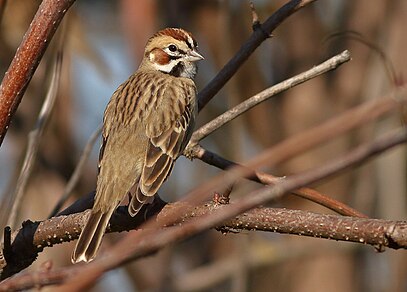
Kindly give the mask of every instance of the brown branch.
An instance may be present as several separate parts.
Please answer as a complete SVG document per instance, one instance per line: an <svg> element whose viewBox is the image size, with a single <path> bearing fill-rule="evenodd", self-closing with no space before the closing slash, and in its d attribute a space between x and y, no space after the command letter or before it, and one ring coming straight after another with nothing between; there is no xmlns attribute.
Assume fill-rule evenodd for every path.
<svg viewBox="0 0 407 292"><path fill-rule="evenodd" d="M25 221L20 229L14 232L10 238L4 241L5 243L3 251L0 257L4 260L0 262L0 279L4 279L24 269L30 265L35 261L38 255L44 248L53 246L64 242L68 242L77 239L82 229L86 222L89 210L79 213L75 213L68 215L62 215L42 221L33 222L29 220ZM167 204L158 197L156 197L153 203L143 207L139 215L133 218L129 215L125 206L119 207L111 219L107 232L119 232L132 230L138 227L147 220L155 215ZM73 212L91 207L93 203L93 193L85 200L79 200L79 204L76 204L76 209L70 207L69 211Z"/></svg>
<svg viewBox="0 0 407 292"><path fill-rule="evenodd" d="M93 280L108 270L112 269L137 258L150 254L170 244L187 238L205 230L215 227L227 230L253 229L327 238L338 240L353 241L367 244L384 246L392 248L407 248L407 222L324 215L317 214L301 211L277 211L262 209L249 210L279 197L284 194L342 171L407 140L407 130L404 129L384 136L371 143L366 143L345 155L328 162L324 166L289 177L273 186L256 191L228 205L215 204L206 204L200 207L192 207L184 202L172 204L161 211L159 221L151 221L139 232L131 233L106 253L88 265L71 267L62 270L50 271L47 275L43 275L39 278L35 277L35 273L17 276L4 283L0 284L0 290L9 289L20 286L20 280L24 282L24 288L29 288L33 285L41 285L64 282L68 276L76 274L75 283L79 285L89 282L89 275L94 275ZM73 235L64 233L64 237L77 236L78 230L85 219L83 217L72 220L54 218L61 224L68 222L73 222ZM59 229L55 227L48 232L45 240L39 248L53 240L61 241L51 236ZM291 213L294 217L277 217L276 213L287 214ZM176 221L182 223L170 228L161 229L161 226L173 225ZM185 218L197 216L196 220L185 220ZM60 225L59 230L70 230ZM45 226L36 230L40 233ZM272 214L272 217L263 217L267 214ZM282 225L273 225L278 223Z"/></svg>
<svg viewBox="0 0 407 292"><path fill-rule="evenodd" d="M331 215L319 214L305 211L274 208L257 208L238 215L232 219L222 223L215 227L223 232L236 232L244 230L253 230L314 237L344 241L363 243L379 247L402 248L407 248L407 222L375 219L363 219ZM35 244L43 246L51 246L62 241L69 241L78 237L78 231L85 222L86 216L80 213L67 216L63 216L39 223L30 222L24 227L34 233L33 239ZM227 205L211 203L195 207L181 218L178 223L185 223L194 218L205 216L209 216L214 212L221 212ZM123 206L112 220L112 226L107 232L116 232L133 229L140 224L134 224ZM52 276L48 277L47 273L40 272L41 276L40 282L30 283L30 285L43 285L52 283L57 278L61 278L56 283L63 281L67 274L56 272L51 272ZM13 280L0 284L0 291L13 291ZM18 281L19 285L18 289L27 289L33 286L21 286L25 279L35 280L35 272L29 277L23 277ZM173 206L169 204L160 212L160 218L165 218L167 213L171 214ZM56 234L56 237L48 237L49 232ZM77 272L69 273L74 276Z"/></svg>
<svg viewBox="0 0 407 292"><path fill-rule="evenodd" d="M346 49L345 51L306 71L283 81L262 91L222 114L195 131L192 136L188 147L192 147L201 140L208 136L210 134L224 125L257 105L278 94L295 86L310 80L320 75L337 68L341 65L350 60L350 53Z"/></svg>
<svg viewBox="0 0 407 292"><path fill-rule="evenodd" d="M222 223L216 227L223 232L249 230L255 230L313 237L368 244L378 247L407 248L407 222L375 219L364 219L331 215L319 214L305 211L274 208L256 208L241 214L232 219ZM67 276L75 276L79 271L73 267L70 271L66 269L46 272L31 272L19 276L17 282L13 278L0 284L0 291L14 291L20 289L28 289L36 286L40 287L46 285L64 282ZM215 212L220 212L228 206L211 203L195 207L192 212L187 213L180 219L180 223L185 223L194 218L210 215ZM69 221L64 218L55 218L57 222L61 223L69 229L73 229L77 227L76 219L83 221L79 214L69 215ZM165 217L168 211L169 205L161 210L161 216ZM129 215L121 214L125 218L124 222L129 220ZM52 222L53 227L58 223ZM126 229L129 226L127 222Z"/></svg>
<svg viewBox="0 0 407 292"><path fill-rule="evenodd" d="M229 232L236 233L237 231L250 230L274 232L285 234L299 235L344 241L364 243L370 245L388 247L397 249L400 248L407 249L407 221L397 221L377 219L348 217L336 215L319 214L307 211L273 208L256 208L236 216L232 219L226 221L216 227L223 232ZM223 208L227 208L227 205L211 204L194 208L192 212L185 214L180 223L187 222L192 218L206 215L209 216L214 212L222 212ZM166 206L160 215L165 212Z"/></svg>
<svg viewBox="0 0 407 292"><path fill-rule="evenodd" d="M0 145L1 145L13 116L38 65L60 22L68 9L74 2L74 0L62 0L58 1L50 0L44 0L39 7L37 12L16 53L0 85Z"/></svg>
<svg viewBox="0 0 407 292"><path fill-rule="evenodd" d="M241 47L237 53L232 58L209 83L199 94L198 98L199 100L199 110L202 110L205 106L236 72L240 67L256 49L260 44L270 36L273 30L292 14L316 0L291 0L279 9L262 24L257 26L249 38Z"/></svg>
<svg viewBox="0 0 407 292"><path fill-rule="evenodd" d="M347 205L313 189L303 187L292 192L293 194L319 204L345 216L350 216L364 218L368 218L368 216L354 209ZM245 166L240 165L206 149L205 149L198 145L196 149L196 155L195 157L211 165L219 168L223 170L226 170L234 166ZM283 177L278 177L259 171L253 171L253 175L247 178L249 179L266 185L273 185L284 179Z"/></svg>

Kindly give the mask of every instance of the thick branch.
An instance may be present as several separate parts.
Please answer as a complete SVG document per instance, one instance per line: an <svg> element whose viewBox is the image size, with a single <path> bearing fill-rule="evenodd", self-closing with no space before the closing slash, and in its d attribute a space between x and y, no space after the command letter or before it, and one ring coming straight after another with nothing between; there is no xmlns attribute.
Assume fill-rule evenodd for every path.
<svg viewBox="0 0 407 292"><path fill-rule="evenodd" d="M265 188L254 192L232 204L222 206L207 204L203 207L190 207L187 202L174 204L162 211L158 222L150 221L143 229L136 233L131 233L106 253L98 258L93 262L85 266L78 266L50 272L49 276L60 284L67 276L80 272L75 279L80 283L89 281L89 277L82 277L82 275L89 273L97 277L107 271L132 260L152 253L169 244L182 240L213 227L233 229L257 229L264 230L273 230L310 236L315 236L367 243L367 244L387 246L393 248L407 248L406 222L393 222L382 220L321 215L313 214L290 220L282 218L281 226L270 225L272 218L263 217L266 213L260 213L256 216L256 210L249 212L249 210L279 197L286 193L334 174L346 168L359 163L371 157L407 140L407 130L402 130L385 136L372 143L364 144L342 157L337 158L325 164L321 167L289 177L274 186ZM190 216L200 216L195 220L190 220L171 228L160 229L164 225L168 226L180 221L180 214L186 214ZM30 274L30 280L29 285L42 284L49 284L49 279L45 274L39 279ZM52 235L59 229L64 231L70 229L57 224L53 231L47 232L46 243L51 240L62 241ZM13 284L26 276L22 275L14 278L0 285L0 289L8 289L18 284ZM79 224L83 224L83 216L80 220L75 219L72 227L73 235L64 233L65 238L71 236L77 236ZM65 219L58 221L62 224L69 220ZM330 222L328 228L324 225L326 221ZM42 243L36 248L43 248L44 241ZM199 210L208 210L203 215ZM254 218L248 214L255 212ZM318 226L310 225L314 221ZM294 217L299 214L306 213L295 213ZM297 224L294 229L292 224ZM39 232L44 228L38 228ZM343 231L341 225L345 226ZM61 277L61 273L66 276ZM58 280L54 279L58 275ZM384 224L381 228L380 223ZM255 220L254 224L251 220Z"/></svg>
<svg viewBox="0 0 407 292"><path fill-rule="evenodd" d="M398 249L399 248L407 249L407 221L398 221L362 218L348 217L336 215L331 215L319 214L306 211L275 208L256 208L241 214L215 227L223 232L234 232L245 230L270 231L285 234L290 234L314 237L344 241L356 242ZM192 218L210 214L216 210L221 210L228 205L212 205L198 206L191 212L184 216L182 222L188 221ZM165 212L165 207L160 215Z"/></svg>
<svg viewBox="0 0 407 292"><path fill-rule="evenodd" d="M4 250L0 256L0 279L4 279L24 269L37 259L38 253L42 252L44 248L65 242L69 242L78 238L81 231L87 220L89 209L80 213L76 213L68 215L62 215L42 221L33 222L28 220L24 222L21 228L13 233L10 242L5 242L5 246ZM154 216L167 204L158 197L156 197L153 203L142 208L138 216L133 218L128 213L126 207L119 207L111 219L107 232L120 232L135 229L147 220ZM70 208L71 212L91 207L93 199L93 194L89 194L85 200L80 199L78 204L75 205L77 210ZM11 247L6 248L7 244Z"/></svg>
<svg viewBox="0 0 407 292"><path fill-rule="evenodd" d="M215 228L223 232L236 232L244 230L254 230L306 236L368 244L375 246L379 249L383 247L398 248L407 248L407 222L375 219L368 219L320 214L304 211L273 208L257 208L238 215L232 219L220 224ZM70 270L57 270L49 273L39 272L33 272L20 276L16 279L11 279L0 284L0 291L12 291L20 289L27 289L37 286L63 282L67 276L73 276L79 272L74 268ZM58 238L45 239L36 233L42 233L41 228L54 227L60 225L58 229L52 228L52 232L67 230L72 230L73 235L60 233L56 235L65 241L69 241L77 237L77 228L84 223L84 214L74 214L56 218L40 223L34 235L34 244L42 245L44 240L49 245L60 243ZM185 223L194 218L202 216L209 216L214 212L221 212L228 205L216 205L212 203L199 206L194 208L180 219L179 223ZM110 229L109 232L128 230L131 225L136 226L122 208L112 221L120 223ZM160 217L165 218L166 213L171 213L171 203L160 212ZM37 277L38 273L42 277ZM76 222L78 218L80 223Z"/></svg>
<svg viewBox="0 0 407 292"><path fill-rule="evenodd" d="M5 75L0 86L0 146L3 140L13 116L38 65L55 32L65 13L74 2L74 0L63 0L59 1L49 0L44 0L41 4L13 59L8 70Z"/></svg>

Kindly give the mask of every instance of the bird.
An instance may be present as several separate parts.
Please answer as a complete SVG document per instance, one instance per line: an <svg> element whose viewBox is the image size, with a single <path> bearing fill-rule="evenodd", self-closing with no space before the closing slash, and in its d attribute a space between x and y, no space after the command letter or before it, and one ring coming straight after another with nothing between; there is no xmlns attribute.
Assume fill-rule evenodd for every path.
<svg viewBox="0 0 407 292"><path fill-rule="evenodd" d="M99 155L98 172L94 204L86 223L80 235L71 257L73 263L92 261L96 256L109 221L113 213L128 193L130 197L128 211L131 216L135 216L145 204L151 203L155 194L170 174L176 160L182 153L191 137L198 109L197 100L197 91L194 81L197 70L196 62L204 59L197 49L197 43L192 34L182 28L164 28L148 39L141 62L136 72L118 87L107 104L103 118L102 143Z"/></svg>

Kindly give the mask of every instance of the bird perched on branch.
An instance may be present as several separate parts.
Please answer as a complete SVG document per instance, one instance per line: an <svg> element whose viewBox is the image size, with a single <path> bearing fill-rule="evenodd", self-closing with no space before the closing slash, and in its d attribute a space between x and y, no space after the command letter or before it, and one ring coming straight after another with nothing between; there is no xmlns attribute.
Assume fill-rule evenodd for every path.
<svg viewBox="0 0 407 292"><path fill-rule="evenodd" d="M126 194L131 194L128 210L131 216L135 216L143 205L151 202L154 195L170 174L175 161L183 151L191 136L197 111L196 88L193 80L196 73L196 61L204 59L197 49L197 44L191 33L179 28L166 28L153 35L147 42L143 58L138 70L119 86L112 96L105 110L103 122L102 144L99 157L99 170L94 205L87 222L81 233L72 255L72 263L91 261L96 255L111 216Z"/></svg>

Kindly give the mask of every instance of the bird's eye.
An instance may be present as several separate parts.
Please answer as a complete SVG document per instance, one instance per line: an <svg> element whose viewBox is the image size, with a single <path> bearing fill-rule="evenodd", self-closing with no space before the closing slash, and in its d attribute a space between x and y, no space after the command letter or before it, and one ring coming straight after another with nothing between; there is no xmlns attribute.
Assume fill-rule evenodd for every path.
<svg viewBox="0 0 407 292"><path fill-rule="evenodd" d="M173 44L172 44L168 46L168 49L172 52L178 51L177 50L177 46Z"/></svg>

